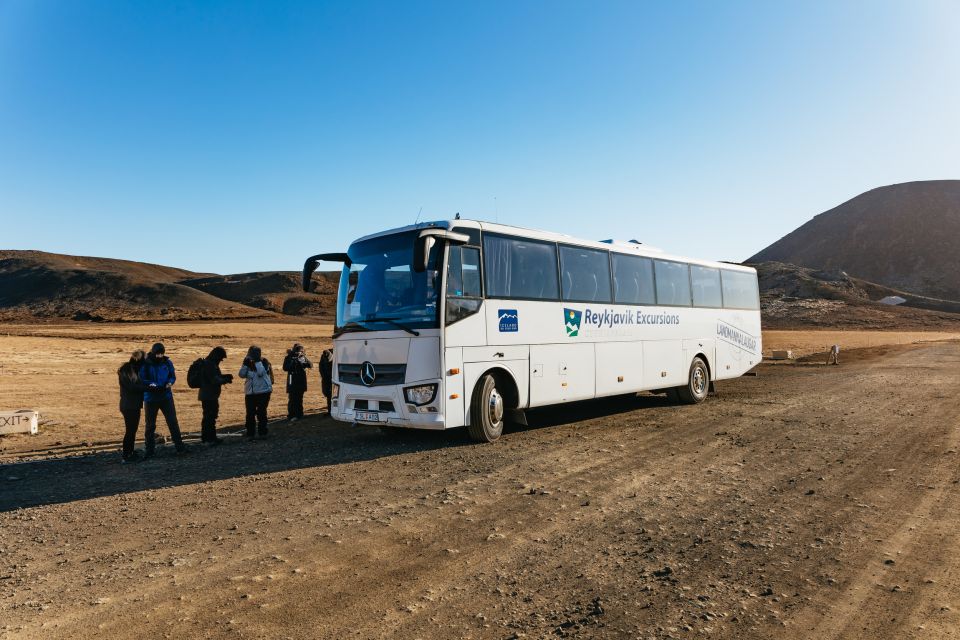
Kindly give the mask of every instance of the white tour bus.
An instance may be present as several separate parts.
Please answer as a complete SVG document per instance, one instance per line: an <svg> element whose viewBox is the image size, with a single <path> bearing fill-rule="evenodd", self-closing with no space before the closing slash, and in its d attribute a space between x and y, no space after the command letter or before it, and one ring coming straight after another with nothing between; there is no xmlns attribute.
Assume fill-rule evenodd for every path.
<svg viewBox="0 0 960 640"><path fill-rule="evenodd" d="M758 280L754 269L738 265L675 257L636 242L586 241L558 234L470 220L455 220L419 224L365 236L352 243L346 253L313 255L304 265L304 288L310 291L311 275L321 261L342 262L334 338L331 416L340 421L386 426L439 429L467 426L472 439L491 442L501 436L504 420L523 422L523 409L573 401L645 391L665 392L677 402L698 403L705 399L714 381L740 376L762 360Z"/></svg>

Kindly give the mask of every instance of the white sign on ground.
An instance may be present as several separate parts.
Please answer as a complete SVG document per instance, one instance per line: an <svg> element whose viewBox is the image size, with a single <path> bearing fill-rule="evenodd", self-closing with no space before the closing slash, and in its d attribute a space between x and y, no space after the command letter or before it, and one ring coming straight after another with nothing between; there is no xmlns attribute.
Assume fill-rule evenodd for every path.
<svg viewBox="0 0 960 640"><path fill-rule="evenodd" d="M0 435L19 433L28 433L35 436L38 432L38 423L39 415L37 411L27 410L19 410L21 411L4 412L0 412Z"/></svg>

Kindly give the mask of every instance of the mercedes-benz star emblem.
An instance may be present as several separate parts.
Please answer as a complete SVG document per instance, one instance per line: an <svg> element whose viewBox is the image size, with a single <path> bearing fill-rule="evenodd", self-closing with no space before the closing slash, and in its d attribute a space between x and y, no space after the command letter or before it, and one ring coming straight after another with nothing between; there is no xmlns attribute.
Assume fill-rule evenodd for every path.
<svg viewBox="0 0 960 640"><path fill-rule="evenodd" d="M360 381L366 386L372 386L376 379L376 371L374 365L368 361L363 363L360 368Z"/></svg>

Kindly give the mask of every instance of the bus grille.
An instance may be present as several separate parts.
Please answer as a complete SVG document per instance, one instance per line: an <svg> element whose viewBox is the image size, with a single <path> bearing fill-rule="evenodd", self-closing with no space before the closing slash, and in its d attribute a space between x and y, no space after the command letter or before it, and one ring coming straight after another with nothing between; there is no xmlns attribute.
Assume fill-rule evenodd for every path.
<svg viewBox="0 0 960 640"><path fill-rule="evenodd" d="M405 380L406 364L374 364L376 375L374 382L370 385L364 385L361 379L360 374L361 364L340 364L338 369L340 384L347 384L375 387L402 384Z"/></svg>

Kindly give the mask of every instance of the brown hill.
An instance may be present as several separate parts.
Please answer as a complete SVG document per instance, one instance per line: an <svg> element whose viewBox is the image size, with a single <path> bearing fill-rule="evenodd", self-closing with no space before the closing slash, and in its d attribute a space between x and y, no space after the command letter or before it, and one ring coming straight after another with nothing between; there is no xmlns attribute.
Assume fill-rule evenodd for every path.
<svg viewBox="0 0 960 640"><path fill-rule="evenodd" d="M307 315L332 319L335 313L337 289L339 278L339 272L320 272L313 274L314 292L306 293L301 290L301 274L297 272L257 272L253 273L220 276L209 276L183 280L183 284L223 299L286 315Z"/></svg>
<svg viewBox="0 0 960 640"><path fill-rule="evenodd" d="M0 319L19 320L66 318L80 320L119 321L207 319L263 317L264 312L215 297L179 283L180 279L199 275L180 269L131 261L61 255L35 251L0 251Z"/></svg>
<svg viewBox="0 0 960 640"><path fill-rule="evenodd" d="M920 295L949 300L960 300L960 197L960 179L897 184L871 190L821 214L750 258L749 262L778 262L831 271L842 271L865 280Z"/></svg>
<svg viewBox="0 0 960 640"><path fill-rule="evenodd" d="M275 317L278 313L330 317L335 306L337 274L316 274L317 294L306 294L299 291L299 273L283 272L222 276L196 273L181 269L131 261L55 254L37 251L0 250L0 321L25 321L63 319L105 321L131 321L233 319Z"/></svg>

